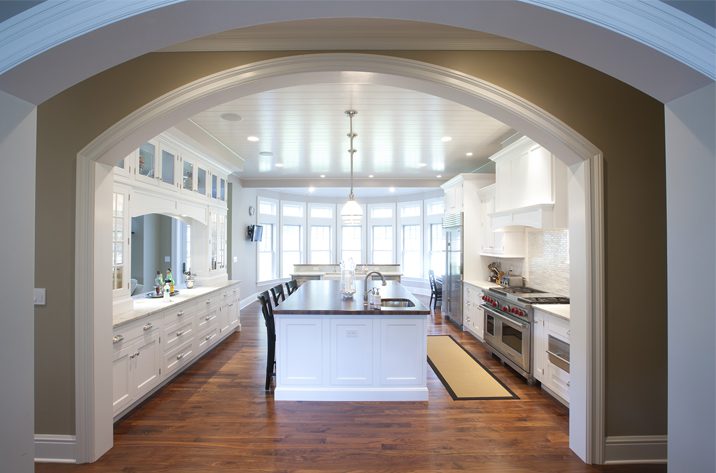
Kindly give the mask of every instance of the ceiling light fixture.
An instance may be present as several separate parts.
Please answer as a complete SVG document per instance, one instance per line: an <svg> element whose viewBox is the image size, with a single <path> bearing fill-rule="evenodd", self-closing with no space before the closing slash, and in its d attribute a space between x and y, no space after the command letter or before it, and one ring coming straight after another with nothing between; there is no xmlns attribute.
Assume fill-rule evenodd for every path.
<svg viewBox="0 0 716 473"><path fill-rule="evenodd" d="M321 174L320 176L321 178L325 178L327 176L325 174Z"/></svg>
<svg viewBox="0 0 716 473"><path fill-rule="evenodd" d="M389 190L392 194L393 193L395 192L395 187L390 187Z"/></svg>
<svg viewBox="0 0 716 473"><path fill-rule="evenodd" d="M242 118L239 114L231 112L225 112L227 113L222 113L220 116L223 120L228 121L235 122L240 121L243 119Z"/></svg>
<svg viewBox="0 0 716 473"><path fill-rule="evenodd" d="M312 186L310 186L308 190L310 192L308 193L312 193L315 192L316 188Z"/></svg>
<svg viewBox="0 0 716 473"><path fill-rule="evenodd" d="M257 142L259 141L259 137L255 136L248 136L247 139L248 141L253 142Z"/></svg>
<svg viewBox="0 0 716 473"><path fill-rule="evenodd" d="M375 175L371 174L367 177L372 178L374 178L374 176Z"/></svg>
<svg viewBox="0 0 716 473"><path fill-rule="evenodd" d="M353 118L358 112L354 110L348 110L344 113L349 117L350 127L349 132L347 136L350 138L350 148L348 151L350 154L350 191L347 202L343 206L341 213L342 222L347 225L353 225L360 224L363 216L362 208L355 199L353 191L353 161L356 150L353 145L354 138L358 136L353 131Z"/></svg>
<svg viewBox="0 0 716 473"><path fill-rule="evenodd" d="M448 136L443 136L441 139L442 142L448 142L452 141L452 137Z"/></svg>
<svg viewBox="0 0 716 473"><path fill-rule="evenodd" d="M275 162L275 167L279 168L283 168L285 164L278 162L276 164Z"/></svg>
<svg viewBox="0 0 716 473"><path fill-rule="evenodd" d="M436 178L442 178L442 175L438 174L437 176L436 174Z"/></svg>
<svg viewBox="0 0 716 473"><path fill-rule="evenodd" d="M419 165L416 165L420 168L426 167L427 165L427 163L421 163L423 162L417 164Z"/></svg>
<svg viewBox="0 0 716 473"><path fill-rule="evenodd" d="M466 156L470 157L474 155L473 154L472 152L468 152L467 151Z"/></svg>

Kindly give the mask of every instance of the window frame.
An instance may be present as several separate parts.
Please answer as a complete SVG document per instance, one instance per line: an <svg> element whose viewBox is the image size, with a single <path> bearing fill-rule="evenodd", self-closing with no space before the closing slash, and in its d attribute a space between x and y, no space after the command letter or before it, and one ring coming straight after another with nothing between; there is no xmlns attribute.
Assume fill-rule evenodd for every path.
<svg viewBox="0 0 716 473"><path fill-rule="evenodd" d="M361 261L354 261L355 265L362 264L366 264L366 258L368 253L366 247L366 217L367 213L366 204L360 204L363 212L363 217L358 225L343 225L339 212L342 204L337 204L336 214L337 228L337 251L335 256L338 264L342 263L343 245L343 228L347 226L354 227L352 226L360 227L361 243Z"/></svg>
<svg viewBox="0 0 716 473"><path fill-rule="evenodd" d="M397 254L403 276L407 278L413 278L420 279L425 277L425 241L423 221L423 216L425 215L424 200L414 201L399 202L397 208L398 229L397 242L396 241L398 250ZM420 238L418 247L420 266L420 272L416 275L407 275L405 261L404 234L404 226L417 225L419 237ZM419 211L417 216L402 217L403 209L417 207Z"/></svg>
<svg viewBox="0 0 716 473"><path fill-rule="evenodd" d="M396 243L397 237L396 226L397 210L397 206L395 202L389 202L387 203L372 203L367 205L367 209L368 223L366 253L367 264L376 264L374 261L374 246L373 237L374 227L379 226L388 226L392 227L392 259L391 263L397 263L397 247ZM391 217L372 217L375 210L391 209Z"/></svg>
<svg viewBox="0 0 716 473"><path fill-rule="evenodd" d="M307 207L305 202L285 200L279 200L280 230L279 255L279 266L278 279L290 278L290 273L284 274L284 233L284 226L299 226L299 259L298 263L305 263L306 259L306 215ZM298 208L302 211L300 216L285 216L286 209L291 207Z"/></svg>
<svg viewBox="0 0 716 473"><path fill-rule="evenodd" d="M336 264L338 259L337 242L337 217L338 208L335 203L324 203L308 202L306 215L307 219L306 240L306 263L316 263L310 259L314 250L311 238L311 228L315 226L326 227L330 227L329 244L329 259L327 264ZM312 217L312 209L329 209L331 213L329 217Z"/></svg>
<svg viewBox="0 0 716 473"><path fill-rule="evenodd" d="M257 196L256 206L257 212L257 225L264 225L264 238L267 234L267 229L271 235L271 247L272 260L271 277L267 279L261 279L261 270L259 265L260 261L260 255L261 241L256 246L256 276L257 284L268 283L277 279L280 271L279 254L279 250L277 240L279 236L277 230L279 226L279 200L263 196ZM262 202L272 205L275 211L275 215L260 212ZM271 228L266 226L271 224Z"/></svg>

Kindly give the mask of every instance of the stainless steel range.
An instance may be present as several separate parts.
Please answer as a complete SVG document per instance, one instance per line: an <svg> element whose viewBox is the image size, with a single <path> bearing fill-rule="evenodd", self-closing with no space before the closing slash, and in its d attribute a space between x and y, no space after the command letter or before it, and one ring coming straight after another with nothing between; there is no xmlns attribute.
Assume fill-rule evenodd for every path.
<svg viewBox="0 0 716 473"><path fill-rule="evenodd" d="M500 287L488 289L482 297L483 301L482 307L485 313L485 340L491 352L496 355L527 379L528 384L534 384L531 349L533 337L532 325L533 321L533 311L532 304L569 304L569 298L526 287Z"/></svg>

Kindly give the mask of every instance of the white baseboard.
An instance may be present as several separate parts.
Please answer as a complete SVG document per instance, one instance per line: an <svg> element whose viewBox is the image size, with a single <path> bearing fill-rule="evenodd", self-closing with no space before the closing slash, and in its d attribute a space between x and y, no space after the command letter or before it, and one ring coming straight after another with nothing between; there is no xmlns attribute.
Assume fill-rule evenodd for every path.
<svg viewBox="0 0 716 473"><path fill-rule="evenodd" d="M76 435L71 435L35 434L35 462L46 463L76 463Z"/></svg>
<svg viewBox="0 0 716 473"><path fill-rule="evenodd" d="M257 292L245 298L240 300L239 304L240 310L243 309L252 303L256 301L257 301L257 295L264 291L260 291L262 292Z"/></svg>
<svg viewBox="0 0 716 473"><path fill-rule="evenodd" d="M608 436L605 441L604 464L660 464L667 463L667 435L652 435L650 436Z"/></svg>

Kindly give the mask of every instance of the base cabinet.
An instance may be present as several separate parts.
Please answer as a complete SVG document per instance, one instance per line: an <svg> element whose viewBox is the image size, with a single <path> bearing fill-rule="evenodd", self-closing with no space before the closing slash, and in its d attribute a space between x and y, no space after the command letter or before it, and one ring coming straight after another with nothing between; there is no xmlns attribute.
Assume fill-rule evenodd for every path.
<svg viewBox="0 0 716 473"><path fill-rule="evenodd" d="M117 418L142 401L145 397L165 383L232 332L240 329L239 314L240 292L236 283L225 288L199 298L177 303L144 317L115 327L113 331L113 415Z"/></svg>
<svg viewBox="0 0 716 473"><path fill-rule="evenodd" d="M484 340L484 310L480 307L482 300L482 289L465 283L464 288L463 307L464 321L463 325L464 329L472 334L480 340Z"/></svg>
<svg viewBox="0 0 716 473"><path fill-rule="evenodd" d="M534 348L533 355L534 377L541 382L544 388L567 406L569 402L570 377L569 372L569 321L539 309L534 309L534 316L533 332Z"/></svg>

